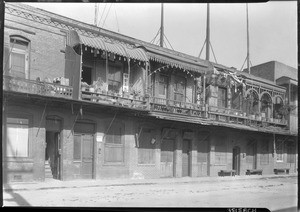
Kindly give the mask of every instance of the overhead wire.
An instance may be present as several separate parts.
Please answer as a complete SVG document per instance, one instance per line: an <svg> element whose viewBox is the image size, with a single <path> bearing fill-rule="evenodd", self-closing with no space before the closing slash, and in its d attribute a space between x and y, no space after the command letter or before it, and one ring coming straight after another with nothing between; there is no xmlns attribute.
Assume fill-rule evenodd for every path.
<svg viewBox="0 0 300 212"><path fill-rule="evenodd" d="M97 25L98 26L100 26L101 21L106 9L107 5L105 2L105 6L102 13L99 21Z"/></svg>
<svg viewBox="0 0 300 212"><path fill-rule="evenodd" d="M105 18L103 22L102 29L105 23L111 8L112 4L113 3L111 3Z"/></svg>
<svg viewBox="0 0 300 212"><path fill-rule="evenodd" d="M117 16L115 4L114 5L114 10L117 24L117 31L120 32L119 28L118 17Z"/></svg>

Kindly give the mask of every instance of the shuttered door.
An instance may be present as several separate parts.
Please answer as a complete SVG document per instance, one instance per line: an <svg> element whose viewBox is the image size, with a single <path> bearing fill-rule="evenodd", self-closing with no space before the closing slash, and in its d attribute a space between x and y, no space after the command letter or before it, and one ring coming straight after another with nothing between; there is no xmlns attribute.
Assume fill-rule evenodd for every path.
<svg viewBox="0 0 300 212"><path fill-rule="evenodd" d="M189 176L189 152L190 144L189 140L185 140L183 141L182 152L182 177Z"/></svg>
<svg viewBox="0 0 300 212"><path fill-rule="evenodd" d="M161 177L173 177L173 160L174 144L174 140L163 140L162 144L161 145Z"/></svg>

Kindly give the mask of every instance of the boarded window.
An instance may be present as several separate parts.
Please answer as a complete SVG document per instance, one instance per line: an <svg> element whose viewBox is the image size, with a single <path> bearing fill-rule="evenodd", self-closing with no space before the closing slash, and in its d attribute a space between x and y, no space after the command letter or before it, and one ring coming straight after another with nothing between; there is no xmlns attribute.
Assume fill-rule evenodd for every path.
<svg viewBox="0 0 300 212"><path fill-rule="evenodd" d="M262 142L261 147L260 163L263 165L269 164L269 144L268 140L266 140Z"/></svg>
<svg viewBox="0 0 300 212"><path fill-rule="evenodd" d="M6 129L6 140L7 138L6 145L6 156L11 157L28 157L29 153L29 147L28 149L29 141L29 119L23 118L15 118L9 117L11 118L7 118Z"/></svg>
<svg viewBox="0 0 300 212"><path fill-rule="evenodd" d="M219 87L218 90L218 107L226 107L227 105L227 92L226 88L223 88Z"/></svg>
<svg viewBox="0 0 300 212"><path fill-rule="evenodd" d="M152 140L154 135L151 133L152 131L148 129L142 129L141 133L138 139L139 139L138 158L138 163L141 164L155 164L155 144L151 143Z"/></svg>
<svg viewBox="0 0 300 212"><path fill-rule="evenodd" d="M108 130L108 131L105 138L105 147L104 158L105 162L124 162L124 144L123 140L124 128L124 124L119 122L115 119L114 121Z"/></svg>

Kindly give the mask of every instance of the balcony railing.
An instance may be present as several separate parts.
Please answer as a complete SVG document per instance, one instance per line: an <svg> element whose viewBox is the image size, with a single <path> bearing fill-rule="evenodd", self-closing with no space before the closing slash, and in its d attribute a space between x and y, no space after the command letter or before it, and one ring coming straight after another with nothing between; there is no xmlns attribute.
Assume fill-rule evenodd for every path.
<svg viewBox="0 0 300 212"><path fill-rule="evenodd" d="M100 104L110 104L118 106L133 108L138 109L146 109L148 108L147 99L144 97L140 96L136 96L124 94L121 95L116 93L103 91L99 92L81 91L81 99L85 101L89 101L94 102Z"/></svg>
<svg viewBox="0 0 300 212"><path fill-rule="evenodd" d="M3 76L3 90L7 91L11 91L24 93L41 95L46 96L50 96L66 98L70 99L72 98L73 88L71 87L53 83L42 82L20 78L8 76Z"/></svg>
<svg viewBox="0 0 300 212"><path fill-rule="evenodd" d="M184 102L173 100L161 98L154 97L150 97L150 110L152 111L170 113L188 116L200 117L204 117L206 116L205 112L206 110L204 105L192 103Z"/></svg>

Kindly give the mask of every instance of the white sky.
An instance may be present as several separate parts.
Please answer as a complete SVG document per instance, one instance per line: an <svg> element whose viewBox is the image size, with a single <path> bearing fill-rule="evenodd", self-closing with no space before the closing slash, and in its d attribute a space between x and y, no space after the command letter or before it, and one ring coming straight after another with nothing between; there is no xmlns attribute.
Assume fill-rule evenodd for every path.
<svg viewBox="0 0 300 212"><path fill-rule="evenodd" d="M293 67L297 69L297 1L280 2L277 1L273 2L248 4L249 18L250 42L250 59L253 65L255 65L274 60L278 61ZM247 46L246 27L246 4L237 3L233 4L225 3L227 4L210 4L211 42L218 63L231 67L232 66L241 69L246 57ZM106 17L104 28L113 31L138 39L149 42L154 38L160 27L160 11L161 4L157 3L100 3L98 21L103 17L99 26L102 26ZM205 40L206 32L206 4L165 3L164 6L164 12L165 34L168 39L175 50L181 52L191 55L198 56ZM87 23L94 24L95 3L25 3L27 4ZM205 59L205 47L200 57ZM211 61L215 61L211 52ZM107 12L110 7L109 14Z"/></svg>

